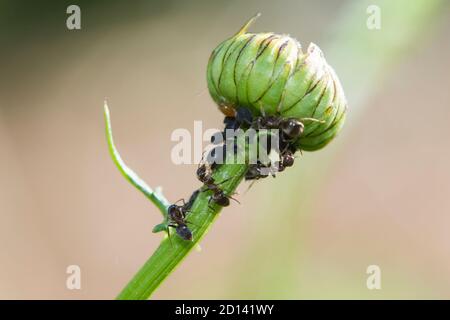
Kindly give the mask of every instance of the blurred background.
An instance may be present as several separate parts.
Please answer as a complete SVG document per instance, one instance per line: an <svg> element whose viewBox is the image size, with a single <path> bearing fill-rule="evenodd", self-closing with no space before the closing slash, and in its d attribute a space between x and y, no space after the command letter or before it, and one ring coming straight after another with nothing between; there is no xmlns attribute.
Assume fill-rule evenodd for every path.
<svg viewBox="0 0 450 320"><path fill-rule="evenodd" d="M204 120L204 128L221 128L222 119L206 89L205 71L209 54L217 44L236 32L248 18L261 11L262 15L250 30L289 33L303 44L316 43L339 75L349 102L349 113L342 134L323 151L303 154L294 167L275 178L256 183L246 194L248 183L241 186L240 204L225 209L201 244L202 252L193 252L154 294L154 299L239 299L243 298L304 299L450 298L450 89L450 17L449 2L436 0L398 1L256 1L71 1L0 1L0 299L113 299L156 248L162 236L150 233L153 226L162 221L158 210L124 180L110 160L104 135L103 100L108 98L116 143L125 161L153 187L161 186L170 201L189 196L199 184L195 177L196 166L172 164L170 133L177 128L193 129L193 120ZM75 264L82 268L81 290L66 289L66 267ZM81 7L81 30L66 29L66 7L72 3ZM382 290L367 290L367 266L380 266ZM369 4L380 6L381 30L369 30L366 25Z"/></svg>

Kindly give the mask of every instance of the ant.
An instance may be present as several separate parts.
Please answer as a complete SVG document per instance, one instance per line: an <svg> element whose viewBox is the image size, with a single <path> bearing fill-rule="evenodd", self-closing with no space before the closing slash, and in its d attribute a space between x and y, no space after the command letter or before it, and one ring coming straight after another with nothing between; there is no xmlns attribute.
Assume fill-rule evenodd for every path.
<svg viewBox="0 0 450 320"><path fill-rule="evenodd" d="M320 121L316 119L308 118L303 118L301 121L295 118L283 118L279 116L266 116L262 109L261 112L262 116L254 117L250 110L245 108L237 108L235 117L224 117L225 130L222 134L223 136L227 128L235 130L239 128L252 128L256 130L267 129L279 129L281 132L279 143L282 153L287 149L296 148L293 144L304 132L304 125L302 121L309 120L314 121Z"/></svg>
<svg viewBox="0 0 450 320"><path fill-rule="evenodd" d="M265 129L280 129L282 133L283 137L282 137L285 142L291 142L299 138L304 133L304 121L311 121L323 123L323 121L313 118L303 118L299 120L295 118L283 118L279 116L266 116L264 111L261 108L261 116L255 118L249 109L245 108L238 108L234 117L228 116L224 118L225 129L235 129L241 128L245 129L250 127L256 130Z"/></svg>
<svg viewBox="0 0 450 320"><path fill-rule="evenodd" d="M264 164L260 162L256 164L251 164L245 176L245 180L257 180L262 178L266 178L270 173L275 178L275 172L281 172L285 170L285 168L293 166L295 158L294 153L289 149L280 155L280 160L277 167L272 167L269 165Z"/></svg>
<svg viewBox="0 0 450 320"><path fill-rule="evenodd" d="M184 203L184 199L180 199L183 201L183 205L179 205L175 204L170 205L167 210L167 222L157 225L153 230L153 232L159 232L165 230L168 234L170 240L170 234L168 228L170 227L174 228L178 236L179 236L184 240L189 241L193 241L193 236L192 232L187 225L189 223L193 224L185 219L200 191L196 189L189 199L187 203Z"/></svg>
<svg viewBox="0 0 450 320"><path fill-rule="evenodd" d="M285 145L298 139L302 134L304 130L304 126L302 122L294 118L282 118L274 116L263 116L255 119L252 124L252 127L257 130L264 129L280 129L281 133L280 142Z"/></svg>
<svg viewBox="0 0 450 320"><path fill-rule="evenodd" d="M199 181L203 183L207 190L213 191L209 201L209 202L213 201L215 203L220 206L225 207L229 206L230 202L229 198L237 201L237 200L228 195L226 195L224 191L220 188L219 189L219 185L229 180L229 178L216 185L214 178L212 176L213 170L213 166L207 162L202 162L204 163L200 163L196 173Z"/></svg>

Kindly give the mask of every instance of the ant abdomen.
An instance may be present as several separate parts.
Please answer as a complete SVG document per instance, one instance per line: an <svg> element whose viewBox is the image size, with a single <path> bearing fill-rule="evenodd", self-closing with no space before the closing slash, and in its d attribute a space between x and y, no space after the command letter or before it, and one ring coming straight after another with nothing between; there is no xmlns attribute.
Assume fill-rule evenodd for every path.
<svg viewBox="0 0 450 320"><path fill-rule="evenodd" d="M213 193L211 197L211 201L212 201L218 205L224 207L226 207L230 205L230 201L228 197L221 191L219 191L221 192Z"/></svg>
<svg viewBox="0 0 450 320"><path fill-rule="evenodd" d="M193 240L193 236L192 231L188 228L186 224L179 224L175 229L177 234L183 239L187 241L191 241Z"/></svg>

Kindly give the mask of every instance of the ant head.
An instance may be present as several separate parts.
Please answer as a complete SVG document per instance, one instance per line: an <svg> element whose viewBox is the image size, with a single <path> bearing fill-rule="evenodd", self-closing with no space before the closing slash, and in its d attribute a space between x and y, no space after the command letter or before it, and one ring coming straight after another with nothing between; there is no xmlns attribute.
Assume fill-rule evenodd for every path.
<svg viewBox="0 0 450 320"><path fill-rule="evenodd" d="M203 164L199 166L196 172L197 176L203 176L205 174L206 170L206 166Z"/></svg>
<svg viewBox="0 0 450 320"><path fill-rule="evenodd" d="M176 233L183 239L187 241L192 241L193 239L193 235L191 231L186 225L182 224L183 225L179 225L176 229Z"/></svg>
<svg viewBox="0 0 450 320"><path fill-rule="evenodd" d="M168 207L168 214L172 219L176 219L181 217L181 218L183 217L183 213L181 211L180 206L176 205L177 204L173 204Z"/></svg>
<svg viewBox="0 0 450 320"><path fill-rule="evenodd" d="M295 138L299 137L303 132L304 131L304 127L303 123L295 119L291 118L282 122L280 127L283 133L290 138L294 139Z"/></svg>
<svg viewBox="0 0 450 320"><path fill-rule="evenodd" d="M285 167L289 167L293 166L295 158L293 154L291 153L286 153L288 154L283 155L282 161L282 165Z"/></svg>
<svg viewBox="0 0 450 320"><path fill-rule="evenodd" d="M171 216L177 212L178 210L178 209L177 205L173 204L169 206L168 209L168 215Z"/></svg>
<svg viewBox="0 0 450 320"><path fill-rule="evenodd" d="M278 172L282 172L284 171L286 166L285 165L284 163L278 163L278 167L277 170Z"/></svg>

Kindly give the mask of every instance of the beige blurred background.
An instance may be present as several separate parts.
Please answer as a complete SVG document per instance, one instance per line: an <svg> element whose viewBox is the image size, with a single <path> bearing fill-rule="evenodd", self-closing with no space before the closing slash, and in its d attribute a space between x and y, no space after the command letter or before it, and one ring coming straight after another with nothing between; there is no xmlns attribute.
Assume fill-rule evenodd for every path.
<svg viewBox="0 0 450 320"><path fill-rule="evenodd" d="M287 33L299 39L305 48L312 41L320 46L342 80L349 103L349 116L341 136L324 150L303 154L294 167L274 179L258 182L245 194L248 184L241 185L240 205L234 204L224 211L202 243L202 252L193 252L154 294L155 299L273 298L278 299L338 298L349 299L408 298L450 299L450 78L449 7L446 1L416 1L412 10L405 1L280 1L99 1L93 4L88 1L52 2L0 1L0 299L113 299L158 245L161 236L150 233L153 226L162 220L157 209L123 179L109 157L104 135L102 109L104 97L108 98L117 146L127 163L152 186L162 186L170 201L188 196L199 184L194 176L195 166L175 166L170 159L170 133L177 128L193 128L193 120L203 120L205 128L220 128L222 119L206 90L205 70L209 54L217 44L235 32L256 11L264 14L250 30ZM67 5L80 4L82 29L74 32L66 29ZM82 290L66 289L66 267L73 264L81 266ZM366 267L375 264L382 270L382 290L366 289ZM381 30L367 30L367 5L378 4L381 9Z"/></svg>

